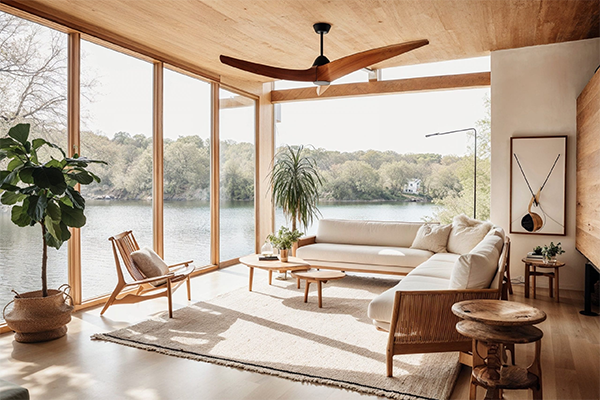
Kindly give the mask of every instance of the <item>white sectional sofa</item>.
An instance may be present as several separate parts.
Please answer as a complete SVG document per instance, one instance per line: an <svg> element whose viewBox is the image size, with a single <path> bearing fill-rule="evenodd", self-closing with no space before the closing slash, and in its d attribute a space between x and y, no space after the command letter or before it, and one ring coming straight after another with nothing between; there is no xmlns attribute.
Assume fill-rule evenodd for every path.
<svg viewBox="0 0 600 400"><path fill-rule="evenodd" d="M368 221L330 220L324 219L320 221L316 236L300 239L295 254L310 263L315 268L406 275L399 283L374 299L368 307L368 315L379 330L389 331L387 357L387 375L392 376L392 359L395 354L453 351L470 351L471 341L457 333L455 326L459 319L451 313L451 306L458 301L473 299L495 299L506 298L504 276L509 258L510 242L500 227L463 216L457 216L451 227L419 223ZM436 245L431 247L455 252L434 252L430 250L414 248L424 245L414 238L422 238L426 229L439 231L445 229L449 232L444 246ZM469 365L470 356L462 356L461 361Z"/></svg>
<svg viewBox="0 0 600 400"><path fill-rule="evenodd" d="M406 222L320 219L316 236L300 239L295 255L305 260L315 268L360 272L369 272L399 275L406 275L419 265L426 261L435 254L430 251L410 248L422 223Z"/></svg>

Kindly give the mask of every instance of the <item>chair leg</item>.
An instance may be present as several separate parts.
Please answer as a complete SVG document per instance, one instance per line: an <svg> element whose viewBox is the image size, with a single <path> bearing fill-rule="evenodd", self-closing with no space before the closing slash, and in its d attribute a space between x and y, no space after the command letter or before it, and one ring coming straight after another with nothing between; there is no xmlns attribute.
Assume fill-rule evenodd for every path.
<svg viewBox="0 0 600 400"><path fill-rule="evenodd" d="M388 378L393 376L393 352L392 350L388 348L386 354L386 370Z"/></svg>
<svg viewBox="0 0 600 400"><path fill-rule="evenodd" d="M169 318L173 318L172 301L172 284L170 279L167 279L167 290L168 304Z"/></svg>
<svg viewBox="0 0 600 400"><path fill-rule="evenodd" d="M99 315L103 315L110 305L112 305L116 299L118 295L124 287L124 285L118 283L105 305Z"/></svg>
<svg viewBox="0 0 600 400"><path fill-rule="evenodd" d="M191 287L190 276L188 275L186 284L187 286L187 291L188 301L191 301Z"/></svg>

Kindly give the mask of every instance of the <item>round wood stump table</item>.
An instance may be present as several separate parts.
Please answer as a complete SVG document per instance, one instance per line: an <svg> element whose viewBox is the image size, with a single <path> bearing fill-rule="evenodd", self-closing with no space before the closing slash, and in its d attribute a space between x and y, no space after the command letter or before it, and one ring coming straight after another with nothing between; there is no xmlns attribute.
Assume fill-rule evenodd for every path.
<svg viewBox="0 0 600 400"><path fill-rule="evenodd" d="M318 293L318 307L322 309L322 284L323 284L330 280L335 280L344 278L346 276L345 273L337 271L307 271L303 272L292 272L292 276L297 279L297 287L300 288L300 280L305 280L306 282L305 293L304 298L304 302L307 303L310 283L317 283Z"/></svg>
<svg viewBox="0 0 600 400"><path fill-rule="evenodd" d="M546 320L546 314L538 309L521 303L498 300L469 300L457 303L452 306L453 313L464 320L457 323L456 328L458 332L465 336L473 339L473 366L469 396L469 400L476 400L477 385L486 389L485 399L502 399L502 391L506 389L533 389L533 400L542 399L542 380L540 363L542 331L533 325ZM535 343L535 355L532 363L528 368L512 365L503 365L502 360L504 356L505 348L514 348L514 344L525 344ZM514 353L512 359L514 364Z"/></svg>

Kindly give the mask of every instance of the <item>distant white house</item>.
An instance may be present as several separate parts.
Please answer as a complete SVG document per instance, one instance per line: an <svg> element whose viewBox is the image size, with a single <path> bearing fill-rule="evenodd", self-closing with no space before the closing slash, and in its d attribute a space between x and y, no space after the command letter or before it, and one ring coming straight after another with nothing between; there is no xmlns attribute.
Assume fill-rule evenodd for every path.
<svg viewBox="0 0 600 400"><path fill-rule="evenodd" d="M404 185L403 190L404 193L418 194L420 192L421 186L421 180L416 178L409 181L408 182L408 183Z"/></svg>

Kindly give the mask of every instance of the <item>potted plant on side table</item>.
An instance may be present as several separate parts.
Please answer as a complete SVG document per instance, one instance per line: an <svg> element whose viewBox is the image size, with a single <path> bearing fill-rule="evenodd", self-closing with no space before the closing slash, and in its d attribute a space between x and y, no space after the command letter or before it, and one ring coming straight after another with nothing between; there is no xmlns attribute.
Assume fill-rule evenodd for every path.
<svg viewBox="0 0 600 400"><path fill-rule="evenodd" d="M555 245L552 241L549 245L544 245L541 252L543 256L544 263L548 263L552 264L556 263L556 256L565 253L561 246L561 243L559 242Z"/></svg>
<svg viewBox="0 0 600 400"><path fill-rule="evenodd" d="M51 340L64 336L67 330L66 324L70 321L73 308L72 299L67 305L68 294L64 285L57 289L47 289L47 251L48 245L57 249L72 236L69 228L81 228L87 222L84 215L85 201L76 188L77 184L87 185L95 181L100 183L100 178L85 169L92 163L107 163L78 157L68 157L60 147L40 138L29 141L30 124L18 124L10 129L7 136L0 139L0 161L8 159L6 170L0 171L0 203L11 207L11 221L21 227L40 225L42 237L42 261L41 270L42 290L17 294L15 298L3 308L3 315L6 323L15 333L15 340L19 342L37 342ZM50 156L50 160L44 162L40 160L40 150L44 147L57 150L62 155L62 159L56 159ZM15 302L11 311L7 312L8 305Z"/></svg>
<svg viewBox="0 0 600 400"><path fill-rule="evenodd" d="M284 262L288 261L289 254L289 250L292 249L294 243L301 237L302 237L303 233L297 230L290 231L287 227L281 227L276 235L272 234L268 236L267 240L271 242L274 247L280 250L280 261Z"/></svg>

